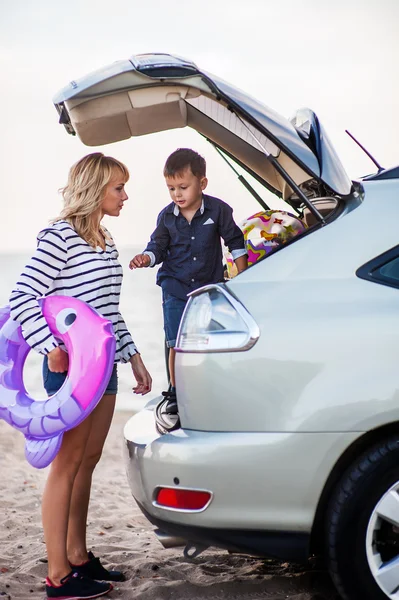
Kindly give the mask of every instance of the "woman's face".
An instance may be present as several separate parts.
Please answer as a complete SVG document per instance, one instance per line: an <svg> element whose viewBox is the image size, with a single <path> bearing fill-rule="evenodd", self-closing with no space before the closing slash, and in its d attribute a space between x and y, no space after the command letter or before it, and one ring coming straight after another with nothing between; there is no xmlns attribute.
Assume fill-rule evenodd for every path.
<svg viewBox="0 0 399 600"><path fill-rule="evenodd" d="M115 169L112 177L106 188L101 207L102 215L115 216L119 216L119 215L124 203L128 198L124 188L126 181L123 174L119 169Z"/></svg>

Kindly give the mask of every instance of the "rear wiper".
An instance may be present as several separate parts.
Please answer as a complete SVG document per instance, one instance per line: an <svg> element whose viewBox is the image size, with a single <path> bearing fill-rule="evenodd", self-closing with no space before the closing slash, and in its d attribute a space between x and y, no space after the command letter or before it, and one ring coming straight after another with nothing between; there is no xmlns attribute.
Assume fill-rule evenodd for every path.
<svg viewBox="0 0 399 600"><path fill-rule="evenodd" d="M271 210L270 208L262 198L245 178L244 176L239 173L226 157L224 154L213 141L208 138L206 138L208 142L212 145L219 154L225 161L237 176L238 179L251 194L259 203L265 211Z"/></svg>

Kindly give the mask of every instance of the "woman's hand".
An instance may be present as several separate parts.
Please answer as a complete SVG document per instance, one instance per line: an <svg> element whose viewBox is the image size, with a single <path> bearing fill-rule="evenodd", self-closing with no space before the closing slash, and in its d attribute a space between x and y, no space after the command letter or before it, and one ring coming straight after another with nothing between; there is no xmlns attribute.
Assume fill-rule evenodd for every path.
<svg viewBox="0 0 399 600"><path fill-rule="evenodd" d="M137 384L133 389L134 393L144 395L150 391L152 387L152 379L145 366L143 362L139 353L135 353L130 359L130 361L134 377L135 377Z"/></svg>
<svg viewBox="0 0 399 600"><path fill-rule="evenodd" d="M52 349L47 355L49 371L54 372L63 373L67 371L69 363L68 354L59 347Z"/></svg>

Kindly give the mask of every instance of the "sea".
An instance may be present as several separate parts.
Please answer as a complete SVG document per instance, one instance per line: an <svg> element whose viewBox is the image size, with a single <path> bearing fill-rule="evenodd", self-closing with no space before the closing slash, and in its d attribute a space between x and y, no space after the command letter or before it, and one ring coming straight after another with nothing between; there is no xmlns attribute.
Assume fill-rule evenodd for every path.
<svg viewBox="0 0 399 600"><path fill-rule="evenodd" d="M135 382L131 369L130 364L121 364L118 368L118 377L119 389L116 406L117 410L136 412L142 408L148 400L160 395L167 387L167 379L165 363L164 338L161 297L161 290L156 284L156 268L137 269L132 272L128 267L130 259L138 253L142 251L142 247L132 247L119 248L119 258L123 268L124 274L121 297L120 310L153 380L152 391L144 396L138 396L133 393L132 388ZM27 261L30 257L30 251L10 254L0 253L0 306L7 305L10 293ZM46 399L46 395L42 382L41 373L43 358L38 352L31 351L26 360L23 373L24 382L27 390L32 397L38 400Z"/></svg>

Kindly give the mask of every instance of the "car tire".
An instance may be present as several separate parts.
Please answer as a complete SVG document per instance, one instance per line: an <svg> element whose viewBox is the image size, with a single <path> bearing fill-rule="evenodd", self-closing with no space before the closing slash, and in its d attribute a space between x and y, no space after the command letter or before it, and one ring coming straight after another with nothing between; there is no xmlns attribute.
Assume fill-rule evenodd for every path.
<svg viewBox="0 0 399 600"><path fill-rule="evenodd" d="M343 476L334 492L328 508L326 524L327 557L330 574L340 594L349 600L384 600L396 598L395 585L399 590L399 437L393 437L378 444L359 457ZM387 564L396 557L398 561L398 567L395 572L388 573Z"/></svg>

